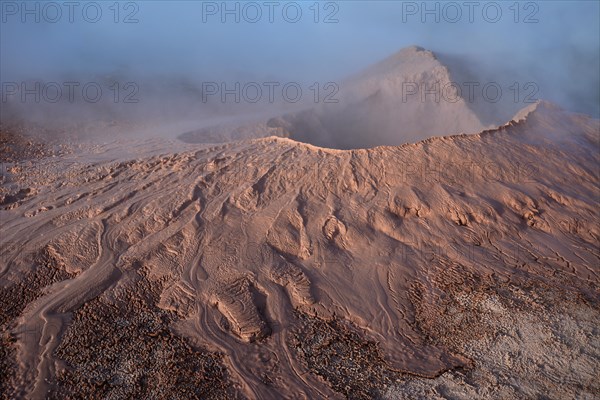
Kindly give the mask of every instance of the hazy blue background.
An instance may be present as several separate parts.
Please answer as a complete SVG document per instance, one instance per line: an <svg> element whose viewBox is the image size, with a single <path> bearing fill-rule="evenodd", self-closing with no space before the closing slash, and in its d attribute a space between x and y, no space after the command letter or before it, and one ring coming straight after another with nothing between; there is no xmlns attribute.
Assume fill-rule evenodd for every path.
<svg viewBox="0 0 600 400"><path fill-rule="evenodd" d="M519 23L514 22L514 12L508 9L514 2L499 2L503 14L498 23L487 22L482 15L483 2L475 9L474 22L470 22L464 6L462 18L455 24L442 19L437 24L431 14L423 24L420 15L402 15L409 2L391 1L336 1L339 10L334 17L340 22L327 24L322 21L334 8L321 1L320 22L315 24L313 11L309 8L315 1L301 2L303 15L299 23L287 23L282 16L283 1L275 10L275 23L269 23L265 7L259 23L235 22L232 15L222 24L219 14L203 22L202 1L138 1L137 23L114 23L110 7L114 2L99 2L104 14L98 23L88 23L82 18L81 7L75 10L75 23L69 23L65 8L59 23L35 22L33 15L24 23L4 10L1 31L0 80L47 79L68 74L123 72L132 76L161 77L181 77L194 81L229 79L323 81L340 79L409 45L416 44L440 53L460 56L478 62L471 65L495 71L508 79L537 81L540 90L539 97L555 101L572 110L600 116L600 41L600 1L537 1L536 23L523 23L524 18L536 9L528 2L519 2ZM121 2L119 21L134 9ZM27 2L33 8L36 2ZM436 7L431 1L427 7Z"/></svg>

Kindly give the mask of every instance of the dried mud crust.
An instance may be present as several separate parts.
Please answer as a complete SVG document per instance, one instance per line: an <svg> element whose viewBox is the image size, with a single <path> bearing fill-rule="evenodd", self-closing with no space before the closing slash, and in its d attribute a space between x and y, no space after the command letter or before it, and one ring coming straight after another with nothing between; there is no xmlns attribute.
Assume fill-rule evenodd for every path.
<svg viewBox="0 0 600 400"><path fill-rule="evenodd" d="M51 262L44 258L41 265L34 270L25 274L22 280L16 283L9 283L5 286L0 288L0 327L5 326L18 317L27 305L41 296L44 288L53 284L73 277L74 276L52 264Z"/></svg>
<svg viewBox="0 0 600 400"><path fill-rule="evenodd" d="M21 124L0 124L0 206L8 205L7 210L19 205L20 201L35 194L35 189L30 187L23 187L29 178L36 174L41 175L45 174L44 168L37 165L42 159L50 160L73 152L72 146L64 143L60 143L55 139L50 138L54 135L51 131L37 127L27 127Z"/></svg>
<svg viewBox="0 0 600 400"><path fill-rule="evenodd" d="M600 368L600 329L596 326L600 318L600 310L597 304L591 304L581 295L537 282L502 283L470 276L469 282L449 279L452 283L431 288L416 284L411 294L416 313L414 325L428 342L465 356L472 360L470 367L451 370L433 379L422 378L390 369L377 345L350 323L339 319L325 320L296 312L296 326L288 337L288 346L296 358L312 373L321 377L337 392L349 399L511 399L515 398L580 399L597 399L600 387L596 377Z"/></svg>
<svg viewBox="0 0 600 400"><path fill-rule="evenodd" d="M13 382L17 374L15 339L10 332L11 325L21 314L27 305L43 295L43 289L55 283L71 278L72 276L58 267L46 253L42 253L39 260L40 264L37 268L25 274L18 283L1 283L0 290L0 399L12 399L11 391L15 388Z"/></svg>
<svg viewBox="0 0 600 400"><path fill-rule="evenodd" d="M230 399L243 398L234 386L222 361L222 355L199 348L193 348L182 338L172 333L169 326L176 316L172 313L156 307L162 285L148 280L142 276L136 276L133 282L119 292L114 301L103 295L85 304L73 314L72 321L54 354L64 365L57 369L57 380L50 394L51 399L79 398L96 399L137 399L154 398L185 399Z"/></svg>
<svg viewBox="0 0 600 400"><path fill-rule="evenodd" d="M23 132L19 132L19 129L2 127L0 125L0 162L6 163L9 162L16 162L21 160L41 158L51 154L45 144L36 139L23 136Z"/></svg>
<svg viewBox="0 0 600 400"><path fill-rule="evenodd" d="M444 346L471 359L473 363L471 369L448 371L435 379L414 378L398 381L383 394L385 399L494 399L499 398L596 399L600 390L597 375L600 370L600 330L597 326L600 316L598 305L588 303L582 296L537 282L521 283L480 282L468 288L460 285L441 286L437 296L428 297L423 287L415 286L412 295L416 310L415 325L432 344Z"/></svg>
<svg viewBox="0 0 600 400"><path fill-rule="evenodd" d="M288 345L290 349L308 370L324 379L334 390L350 399L368 399L381 398L386 387L400 378L403 374L389 369L375 341L371 341L358 331L352 324L338 319L326 320L311 316L304 313L296 312L297 326L288 337Z"/></svg>
<svg viewBox="0 0 600 400"><path fill-rule="evenodd" d="M1 330L0 333L0 399L8 399L12 397L9 395L11 388L10 382L15 378L16 370L16 366L14 362L15 356L14 341L6 330Z"/></svg>
<svg viewBox="0 0 600 400"><path fill-rule="evenodd" d="M18 283L2 283L0 287L0 398L7 399L12 397L11 392L14 387L12 382L16 375L17 369L15 361L16 356L15 339L11 334L9 329L14 320L19 317L27 305L43 295L43 289L55 283L71 278L73 276L58 267L55 261L44 251L39 257L39 267L25 274Z"/></svg>
<svg viewBox="0 0 600 400"><path fill-rule="evenodd" d="M16 124L6 124L0 123L0 162L5 163L12 163L25 160L31 160L40 159L46 157L59 156L73 152L69 145L58 142L58 132L39 126L15 123ZM61 136L65 136L64 132Z"/></svg>

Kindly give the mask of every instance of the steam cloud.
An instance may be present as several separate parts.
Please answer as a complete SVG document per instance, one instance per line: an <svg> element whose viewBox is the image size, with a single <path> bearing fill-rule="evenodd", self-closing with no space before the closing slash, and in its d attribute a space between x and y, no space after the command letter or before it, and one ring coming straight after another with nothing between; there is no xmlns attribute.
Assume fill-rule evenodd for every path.
<svg viewBox="0 0 600 400"><path fill-rule="evenodd" d="M536 97L555 102L569 110L600 117L599 3L595 2L530 2L514 4L489 2L354 2L153 2L7 2L2 3L1 45L2 121L6 122L15 116L46 123L83 118L108 118L142 121L153 120L156 132L158 122L198 128L220 120L247 115L274 115L303 108L313 102L312 85L317 84L321 90L329 83L336 83L407 46L417 44L440 55L441 61L464 79L499 82L505 88L516 82L522 86L531 81L537 85ZM259 102L235 101L235 96L213 96L206 102L205 83L226 83L230 89L236 84L277 82L281 87L292 81L303 88L302 100L294 103L279 99L268 101L265 92ZM21 96L22 89L30 90L36 82L59 84L64 89L58 102L36 101L35 95ZM99 84L104 91L98 102L85 101L84 85L91 82ZM69 102L63 85L68 82L78 82L74 94L79 101ZM526 106L519 101L508 111ZM485 112L493 113L493 105L487 104ZM48 93L57 93L54 87L46 87ZM503 100L514 94L505 92Z"/></svg>

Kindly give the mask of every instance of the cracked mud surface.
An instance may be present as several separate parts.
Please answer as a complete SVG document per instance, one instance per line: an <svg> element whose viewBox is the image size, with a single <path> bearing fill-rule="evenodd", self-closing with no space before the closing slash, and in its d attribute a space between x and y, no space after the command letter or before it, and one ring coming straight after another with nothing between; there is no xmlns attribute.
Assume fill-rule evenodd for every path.
<svg viewBox="0 0 600 400"><path fill-rule="evenodd" d="M230 381L227 371L222 362L222 356L204 349L191 347L185 339L173 334L169 327L174 318L173 313L161 310L155 305L161 289L160 282L152 282L141 276L133 276L133 281L120 290L118 298L112 299L110 293L87 303L74 314L61 343L55 351L55 356L64 365L56 374L57 382L49 397L54 399L73 398L104 399L143 398L196 399L213 398L241 398Z"/></svg>
<svg viewBox="0 0 600 400"><path fill-rule="evenodd" d="M327 321L304 314L297 314L299 319L298 328L292 331L289 343L295 354L303 363L308 370L321 377L330 384L335 391L349 398L358 399L368 399L379 398L383 396L382 390L402 374L398 372L390 370L376 343L365 337L364 332L359 332L355 327L336 319Z"/></svg>

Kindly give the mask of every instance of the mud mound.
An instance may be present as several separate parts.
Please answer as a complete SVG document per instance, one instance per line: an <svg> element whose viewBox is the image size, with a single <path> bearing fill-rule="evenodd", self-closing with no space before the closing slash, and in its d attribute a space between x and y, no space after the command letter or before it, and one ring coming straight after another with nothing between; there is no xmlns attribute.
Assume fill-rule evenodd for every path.
<svg viewBox="0 0 600 400"><path fill-rule="evenodd" d="M49 285L11 316L10 335L14 338L15 392L41 398L52 392L103 394L119 397L144 396L161 382L175 395L187 396L174 389L177 381L208 389L195 379L215 383L218 397L233 387L238 394L251 398L284 398L363 397L394 392L397 383L385 371L402 371L401 382L432 382L480 362L488 370L509 375L510 368L493 364L494 354L505 354L490 341L503 329L542 338L542 332L510 318L515 308L487 289L492 281L520 286L533 281L577 295L590 304L573 306L573 321L556 331L575 338L580 325L591 339L555 347L557 355L575 353L579 342L585 349L585 364L593 367L597 332L586 327L599 304L597 182L599 121L564 111L542 102L501 128L474 134L429 139L416 144L351 151L327 150L277 137L232 142L216 146L179 144L173 152L174 142L140 141L132 154L118 143L104 145L98 158L79 162L28 179L30 195L18 200L18 206L2 209L0 283L6 289L31 270L33 254L45 248L69 279ZM529 396L551 379L557 392L588 393L574 378L588 379L581 365L563 379L551 378L563 367L549 360L554 372L544 375L536 368L520 369L514 379L533 382L528 391L504 393ZM313 331L325 332L337 345L329 348L313 337L304 340L305 354L290 349L290 340L299 340L296 312ZM350 382L332 367L329 371L316 365L324 360L335 362L332 348L344 355L338 365L354 379ZM542 363L542 345L519 339L535 356L511 355ZM181 370L169 376L160 372L181 361L199 372L191 377ZM562 310L548 308L549 321L558 321ZM480 379L481 397L492 397L490 389ZM465 316L450 321L453 306ZM87 347L100 349L96 364ZM548 321L533 321L530 326L545 327ZM449 338L460 334L465 339L454 344ZM166 357L149 358L154 349ZM510 378L493 378L508 386ZM436 313L428 316L421 303ZM122 322L123 329L109 330ZM144 280L161 284L147 286Z"/></svg>

